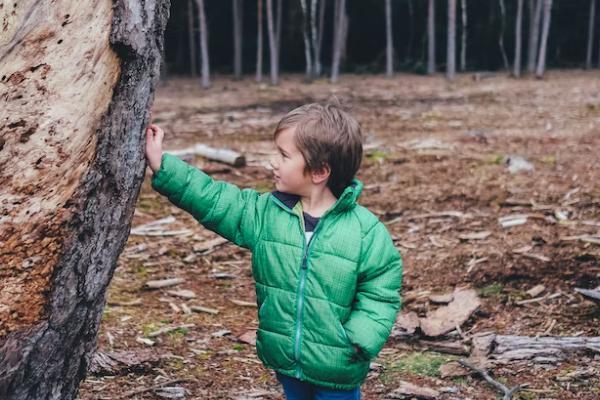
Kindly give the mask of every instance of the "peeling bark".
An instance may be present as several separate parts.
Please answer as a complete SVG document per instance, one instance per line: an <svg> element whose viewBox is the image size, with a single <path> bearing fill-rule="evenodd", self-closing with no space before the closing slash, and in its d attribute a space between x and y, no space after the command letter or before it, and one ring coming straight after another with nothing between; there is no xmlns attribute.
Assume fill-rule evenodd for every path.
<svg viewBox="0 0 600 400"><path fill-rule="evenodd" d="M144 176L143 133L156 84L159 78L163 33L168 16L169 1L106 0L79 2L64 0L26 0L15 4L13 10L2 9L5 29L0 40L0 135L3 145L0 151L0 303L0 399L72 399L76 397L80 381L84 378L95 346L107 288L128 235L136 199Z"/></svg>

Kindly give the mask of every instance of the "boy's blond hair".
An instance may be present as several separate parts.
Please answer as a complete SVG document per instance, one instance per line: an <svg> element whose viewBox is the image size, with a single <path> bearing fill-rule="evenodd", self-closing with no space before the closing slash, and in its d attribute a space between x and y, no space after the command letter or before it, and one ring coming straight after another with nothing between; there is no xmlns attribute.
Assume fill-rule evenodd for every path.
<svg viewBox="0 0 600 400"><path fill-rule="evenodd" d="M326 166L332 169L327 185L335 196L339 197L345 188L349 185L359 169L362 159L362 137L360 125L353 117L336 105L330 104L321 105L316 103L299 106L285 115L278 124L274 133L275 140L283 130L294 129L295 142L306 163L305 172L317 171Z"/></svg>

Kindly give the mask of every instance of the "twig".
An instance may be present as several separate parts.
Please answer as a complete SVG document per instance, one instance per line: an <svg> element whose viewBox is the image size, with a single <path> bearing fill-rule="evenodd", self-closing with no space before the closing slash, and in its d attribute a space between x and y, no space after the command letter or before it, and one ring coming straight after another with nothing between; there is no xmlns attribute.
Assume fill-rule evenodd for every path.
<svg viewBox="0 0 600 400"><path fill-rule="evenodd" d="M153 386L141 388L133 390L126 392L119 396L115 397L111 396L112 397L101 397L101 400L110 400L125 399L132 396L143 393L155 390L165 386L177 383L190 381L188 380L190 379L181 378L175 379L163 382L159 384Z"/></svg>
<svg viewBox="0 0 600 400"><path fill-rule="evenodd" d="M503 400L511 400L513 395L524 388L527 385L518 385L510 389L501 383L495 380L484 370L480 368L465 359L461 359L457 361L463 366L471 369L475 371L481 375L488 383L500 391L504 394Z"/></svg>

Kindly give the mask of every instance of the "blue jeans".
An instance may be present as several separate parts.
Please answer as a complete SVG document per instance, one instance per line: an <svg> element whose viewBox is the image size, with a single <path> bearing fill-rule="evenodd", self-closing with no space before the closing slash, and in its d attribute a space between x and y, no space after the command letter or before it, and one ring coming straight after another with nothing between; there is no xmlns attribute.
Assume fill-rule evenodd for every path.
<svg viewBox="0 0 600 400"><path fill-rule="evenodd" d="M326 388L298 380L298 379L283 375L277 373L277 379L282 385L284 390L285 396L287 400L360 400L360 387L350 390L335 390Z"/></svg>

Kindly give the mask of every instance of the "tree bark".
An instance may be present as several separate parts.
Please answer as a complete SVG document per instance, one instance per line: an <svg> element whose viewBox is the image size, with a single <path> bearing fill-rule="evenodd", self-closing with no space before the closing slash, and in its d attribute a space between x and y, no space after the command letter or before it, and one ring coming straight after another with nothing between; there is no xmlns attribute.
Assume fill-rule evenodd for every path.
<svg viewBox="0 0 600 400"><path fill-rule="evenodd" d="M84 378L95 348L107 288L128 235L136 201L145 172L143 143L155 86L158 82L164 31L169 11L169 1L106 0L98 1L42 0L20 4L6 23L0 50L0 73L3 83L0 89L0 118L9 122L3 129L0 151L0 223L0 398L7 400L75 399L80 382Z"/></svg>
<svg viewBox="0 0 600 400"><path fill-rule="evenodd" d="M204 3L204 0L196 0L197 5L199 12L200 33L201 55L201 71L202 87L206 89L211 86L210 77L209 56L208 49L208 37L207 39L208 32L206 22Z"/></svg>
<svg viewBox="0 0 600 400"><path fill-rule="evenodd" d="M468 26L467 22L467 0L461 0L462 29L461 36L461 48L460 67L461 71L465 71L466 69L467 42L467 30Z"/></svg>
<svg viewBox="0 0 600 400"><path fill-rule="evenodd" d="M277 59L278 71L280 66L281 54L281 46L282 24L282 11L283 9L282 0L277 0L276 26L276 32L277 54Z"/></svg>
<svg viewBox="0 0 600 400"><path fill-rule="evenodd" d="M536 70L536 78L542 78L545 72L547 47L548 37L550 26L551 20L551 16L552 0L544 0L543 19L543 24L541 40L540 48L538 58L538 62Z"/></svg>
<svg viewBox="0 0 600 400"><path fill-rule="evenodd" d="M413 0L407 0L407 6L409 18L409 34L406 47L405 58L407 60L412 60L413 47L414 41L415 28L414 7Z"/></svg>
<svg viewBox="0 0 600 400"><path fill-rule="evenodd" d="M392 17L391 0L385 0L385 6L386 28L386 77L392 77L393 73L393 47L392 24Z"/></svg>
<svg viewBox="0 0 600 400"><path fill-rule="evenodd" d="M320 56L319 52L317 20L318 16L318 8L319 4L318 0L312 0L311 5L311 19L310 17L311 25L311 35L313 54L313 73L314 77L319 77L321 68L320 63ZM320 2L324 4L324 1Z"/></svg>
<svg viewBox="0 0 600 400"><path fill-rule="evenodd" d="M197 66L196 43L195 36L194 19L194 15L193 0L188 0L188 35L189 43L190 65L190 72L192 77L195 78L197 77Z"/></svg>
<svg viewBox="0 0 600 400"><path fill-rule="evenodd" d="M595 8L596 4L596 0L590 0L590 13L589 17L588 36L587 50L586 59L586 69L592 69L592 64L594 33Z"/></svg>
<svg viewBox="0 0 600 400"><path fill-rule="evenodd" d="M447 46L447 67L446 76L449 81L455 79L456 67L456 0L448 0L448 23Z"/></svg>
<svg viewBox="0 0 600 400"><path fill-rule="evenodd" d="M336 83L339 79L339 73L342 50L342 44L344 33L344 26L345 8L346 0L336 0L334 16L334 39L332 60L331 83Z"/></svg>
<svg viewBox="0 0 600 400"><path fill-rule="evenodd" d="M430 75L436 73L435 44L435 0L428 0L428 21L427 25L428 39L428 60L427 73Z"/></svg>
<svg viewBox="0 0 600 400"><path fill-rule="evenodd" d="M523 0L517 0L517 10L515 32L515 49L513 71L513 76L520 77L521 71L521 64L522 42L522 22Z"/></svg>
<svg viewBox="0 0 600 400"><path fill-rule="evenodd" d="M243 27L243 0L232 0L233 16L233 26L234 48L234 79L241 79L243 71L242 66Z"/></svg>
<svg viewBox="0 0 600 400"><path fill-rule="evenodd" d="M273 11L273 0L267 0L267 20L269 41L270 55L270 67L271 85L277 85L279 81L278 61L277 40L276 40Z"/></svg>
<svg viewBox="0 0 600 400"><path fill-rule="evenodd" d="M306 0L300 0L303 16L302 31L303 35L305 58L305 73L307 81L311 81L313 73L312 72L313 67L311 41L309 37L310 21L309 11L307 9Z"/></svg>
<svg viewBox="0 0 600 400"><path fill-rule="evenodd" d="M262 68L263 54L263 0L257 0L257 54L256 73L255 80L261 83L263 74Z"/></svg>
<svg viewBox="0 0 600 400"><path fill-rule="evenodd" d="M499 4L501 12L501 24L498 42L504 65L504 67L508 72L509 68L509 63L504 44L504 39L506 20L506 9L505 5L504 0L499 0Z"/></svg>
<svg viewBox="0 0 600 400"><path fill-rule="evenodd" d="M529 15L530 21L529 32L528 55L527 69L528 73L534 73L536 69L539 39L539 30L541 19L542 4L543 0L530 0L529 7Z"/></svg>
<svg viewBox="0 0 600 400"><path fill-rule="evenodd" d="M322 45L324 33L324 29L325 11L326 0L321 0L319 3L319 18L318 37L316 51L317 56L316 57L316 61L317 61L315 74L319 77L322 75L322 60L321 56L322 52Z"/></svg>

